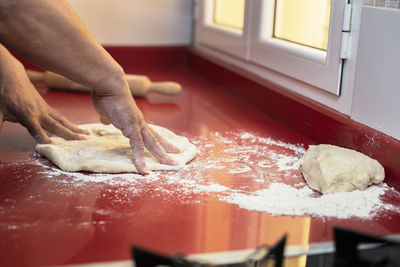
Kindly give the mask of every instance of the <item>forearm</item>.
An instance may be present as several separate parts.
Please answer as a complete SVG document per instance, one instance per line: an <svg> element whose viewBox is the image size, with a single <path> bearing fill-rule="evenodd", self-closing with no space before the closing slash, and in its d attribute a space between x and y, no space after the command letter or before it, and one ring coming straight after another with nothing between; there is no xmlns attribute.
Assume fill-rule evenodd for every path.
<svg viewBox="0 0 400 267"><path fill-rule="evenodd" d="M6 80L12 80L17 83L19 83L19 82L15 74L17 72L24 73L24 68L21 62L16 59L1 43L0 45L0 85ZM2 86L0 86L0 98L5 88Z"/></svg>
<svg viewBox="0 0 400 267"><path fill-rule="evenodd" d="M126 86L122 68L113 59L99 44L78 16L65 0L11 0L4 4L0 4L0 41L7 47L16 52L29 61L45 69L59 73L77 82L94 89L101 94L108 94L111 89L116 94L115 90L123 90Z"/></svg>

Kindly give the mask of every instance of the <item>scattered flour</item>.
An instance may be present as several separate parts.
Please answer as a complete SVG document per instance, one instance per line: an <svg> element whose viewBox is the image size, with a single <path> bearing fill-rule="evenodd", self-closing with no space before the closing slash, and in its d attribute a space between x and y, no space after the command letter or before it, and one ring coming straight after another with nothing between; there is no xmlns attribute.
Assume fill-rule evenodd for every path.
<svg viewBox="0 0 400 267"><path fill-rule="evenodd" d="M283 215L302 216L307 215L330 216L341 218L355 217L368 217L381 208L387 208L394 209L396 208L388 204L384 205L380 200L380 196L383 195L388 188L386 185L372 186L363 191L358 190L351 192L345 192L315 196L315 191L306 186L299 189L282 183L273 183L266 189L256 191L252 194L240 193L233 193L223 198L223 200L249 210L254 210L267 212L274 215Z"/></svg>
<svg viewBox="0 0 400 267"><path fill-rule="evenodd" d="M228 173L233 174L244 173L252 170L251 169L249 166L244 166L243 168L239 169L234 169L228 170Z"/></svg>
<svg viewBox="0 0 400 267"><path fill-rule="evenodd" d="M210 194L214 201L221 201L236 205L243 209L260 211L275 215L336 217L340 218L376 216L378 210L391 210L400 213L398 209L380 199L386 194L395 193L400 196L395 189L391 188L384 184L370 187L364 191L355 191L348 193L340 193L321 195L308 187L303 180L298 162L299 158L306 152L303 145L291 144L247 133L226 133L212 132L206 137L196 137L191 140L201 151L200 155L183 169L178 171L167 171L153 172L145 176L137 174L98 174L65 172L55 167L45 159L36 154L33 164L38 166L43 178L56 180L60 183L64 183L74 186L81 186L90 183L103 183L114 187L123 196L127 198L137 195L141 195L148 186L155 187L160 194L166 197L170 195L184 202L197 196L195 201L201 201L201 195L207 195L206 200L210 200Z"/></svg>

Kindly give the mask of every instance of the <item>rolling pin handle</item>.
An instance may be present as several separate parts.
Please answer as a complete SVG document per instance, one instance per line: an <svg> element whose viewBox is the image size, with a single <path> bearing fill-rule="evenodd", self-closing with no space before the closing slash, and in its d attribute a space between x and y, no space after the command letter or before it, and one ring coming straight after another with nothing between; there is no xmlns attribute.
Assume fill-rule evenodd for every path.
<svg viewBox="0 0 400 267"><path fill-rule="evenodd" d="M156 92L161 94L170 95L176 95L181 93L182 89L181 85L175 82L153 82L150 87L149 90L149 92Z"/></svg>
<svg viewBox="0 0 400 267"><path fill-rule="evenodd" d="M42 72L31 70L27 69L26 72L27 75L31 82L44 82L44 73Z"/></svg>
<svg viewBox="0 0 400 267"><path fill-rule="evenodd" d="M0 131L2 127L4 122L4 114L1 110L0 113Z"/></svg>

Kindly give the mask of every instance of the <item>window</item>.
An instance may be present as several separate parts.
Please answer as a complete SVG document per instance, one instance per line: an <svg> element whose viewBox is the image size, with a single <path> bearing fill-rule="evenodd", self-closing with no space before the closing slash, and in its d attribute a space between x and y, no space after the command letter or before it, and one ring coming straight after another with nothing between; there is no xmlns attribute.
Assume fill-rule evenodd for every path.
<svg viewBox="0 0 400 267"><path fill-rule="evenodd" d="M246 18L246 13L248 10L248 1L242 0L204 0L196 2L199 7L199 18L196 24L196 42L204 46L223 51L223 52L239 58L248 59L248 47L247 43L249 34L248 25Z"/></svg>
<svg viewBox="0 0 400 267"><path fill-rule="evenodd" d="M331 0L305 0L301 1L297 0L277 0L275 6L274 26L273 37L326 51L328 47L329 28L331 5Z"/></svg>
<svg viewBox="0 0 400 267"><path fill-rule="evenodd" d="M341 54L342 44L342 31L347 0L212 0L198 1L200 11L200 15L196 24L196 45L203 45L213 48L255 64L334 94L339 95L340 89L343 58Z"/></svg>
<svg viewBox="0 0 400 267"><path fill-rule="evenodd" d="M214 23L223 26L229 27L240 30L243 30L244 20L245 0L214 0L214 8L213 12L214 16Z"/></svg>

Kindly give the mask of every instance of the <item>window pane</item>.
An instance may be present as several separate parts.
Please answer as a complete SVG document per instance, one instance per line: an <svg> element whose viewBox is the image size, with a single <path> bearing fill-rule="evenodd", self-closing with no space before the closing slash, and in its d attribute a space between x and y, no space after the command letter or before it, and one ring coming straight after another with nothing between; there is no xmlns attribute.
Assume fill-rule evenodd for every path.
<svg viewBox="0 0 400 267"><path fill-rule="evenodd" d="M245 0L214 0L214 23L217 24L237 29L243 30L244 20Z"/></svg>
<svg viewBox="0 0 400 267"><path fill-rule="evenodd" d="M275 18L274 25L274 37L327 51L329 32L329 28L331 5L331 0L276 0Z"/></svg>

